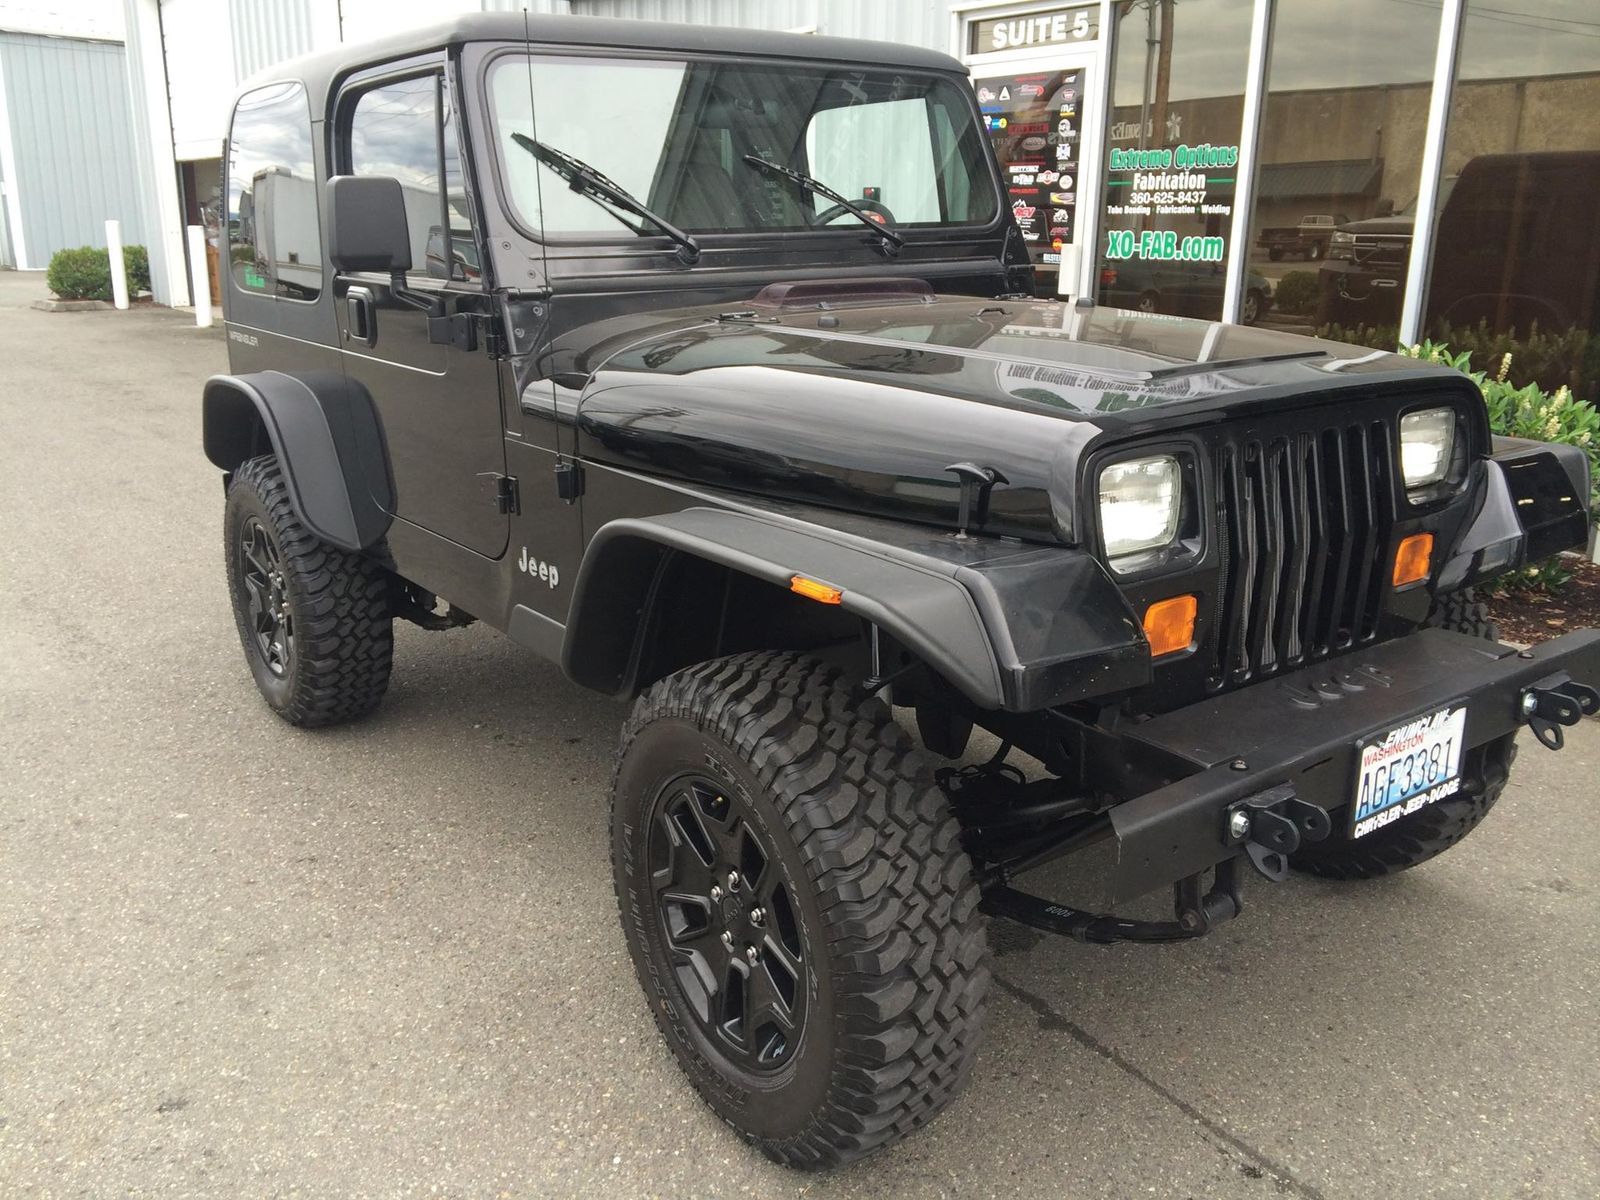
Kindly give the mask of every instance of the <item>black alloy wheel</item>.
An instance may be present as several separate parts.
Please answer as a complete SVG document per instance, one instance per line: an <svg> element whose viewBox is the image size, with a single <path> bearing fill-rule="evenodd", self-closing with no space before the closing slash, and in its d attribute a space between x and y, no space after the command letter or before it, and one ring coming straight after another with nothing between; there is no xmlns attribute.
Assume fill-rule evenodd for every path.
<svg viewBox="0 0 1600 1200"><path fill-rule="evenodd" d="M389 681L393 648L390 596L394 584L384 567L372 558L327 544L306 528L293 506L285 478L274 456L263 456L242 462L230 478L223 518L223 545L230 602L249 671L263 699L281 718L297 726L324 726L355 719L377 708Z"/></svg>
<svg viewBox="0 0 1600 1200"><path fill-rule="evenodd" d="M251 516L243 523L237 547L239 576L246 593L247 614L257 649L265 666L274 676L285 677L291 669L294 655L294 624L281 557L276 543L258 518Z"/></svg>
<svg viewBox="0 0 1600 1200"><path fill-rule="evenodd" d="M858 1159L924 1126L954 1097L970 1071L980 1034L989 974L979 892L956 820L927 759L881 701L864 698L843 669L801 654L777 651L742 654L690 666L656 681L638 699L624 727L612 788L612 864L623 933L654 1021L698 1093L722 1119L776 1162L815 1171Z"/></svg>
<svg viewBox="0 0 1600 1200"><path fill-rule="evenodd" d="M647 831L647 858L657 917L676 987L702 1035L732 1066L754 1073L771 1072L786 1064L804 1030L807 967L792 894L772 860L774 853L732 792L704 775L692 774L670 780L657 796Z"/></svg>

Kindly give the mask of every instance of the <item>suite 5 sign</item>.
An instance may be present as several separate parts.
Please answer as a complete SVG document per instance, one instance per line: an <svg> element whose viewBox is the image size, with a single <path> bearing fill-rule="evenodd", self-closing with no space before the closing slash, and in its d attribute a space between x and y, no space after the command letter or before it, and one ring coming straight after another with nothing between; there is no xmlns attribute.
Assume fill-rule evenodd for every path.
<svg viewBox="0 0 1600 1200"><path fill-rule="evenodd" d="M1098 38L1098 7L1065 6L1061 8L1023 15L972 21L968 28L969 54L980 54L1089 43Z"/></svg>

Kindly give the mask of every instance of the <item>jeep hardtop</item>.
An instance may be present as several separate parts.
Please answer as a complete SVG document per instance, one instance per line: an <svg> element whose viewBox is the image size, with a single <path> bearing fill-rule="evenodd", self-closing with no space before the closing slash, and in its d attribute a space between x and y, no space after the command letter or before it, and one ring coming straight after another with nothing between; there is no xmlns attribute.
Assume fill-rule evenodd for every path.
<svg viewBox="0 0 1600 1200"><path fill-rule="evenodd" d="M353 720L377 708L390 676L394 619L442 630L481 620L554 661L578 684L629 700L611 792L613 867L623 930L653 1017L693 1083L719 1116L781 1163L832 1167L927 1123L958 1091L974 1059L989 980L985 921L1002 917L1090 943L1190 940L1239 914L1246 877L1366 879L1423 863L1477 826L1505 787L1520 726L1559 748L1564 727L1599 708L1600 632L1581 630L1521 652L1497 642L1472 586L1585 541L1591 485L1581 452L1491 436L1481 395L1467 376L1401 356L1245 328L1039 298L964 69L949 57L903 46L678 25L486 15L273 68L239 95L227 144L224 303L231 370L204 387L204 452L224 474L226 576L246 660L267 705L297 726ZM1093 846L1110 862L1105 903L1078 907L1020 890L1026 872ZM1162 889L1173 896L1170 920L1119 916L1117 906Z"/></svg>

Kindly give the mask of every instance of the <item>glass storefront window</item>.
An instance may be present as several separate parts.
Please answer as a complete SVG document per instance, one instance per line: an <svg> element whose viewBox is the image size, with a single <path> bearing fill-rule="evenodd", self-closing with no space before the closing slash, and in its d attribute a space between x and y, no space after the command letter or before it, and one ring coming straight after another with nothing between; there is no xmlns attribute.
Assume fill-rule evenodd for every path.
<svg viewBox="0 0 1600 1200"><path fill-rule="evenodd" d="M1600 400L1600 111L1600 14L1592 0L1542 0L1538 5L1468 2L1447 132L1436 234L1424 316L1424 333L1475 353L1475 364L1493 370L1506 350L1514 353L1516 378L1553 389L1567 383L1583 400Z"/></svg>
<svg viewBox="0 0 1600 1200"><path fill-rule="evenodd" d="M1439 5L1351 0L1337 6L1290 0L1276 9L1249 247L1251 288L1270 288L1270 322L1302 332L1323 329L1336 338L1394 346L1406 281L1441 12Z"/></svg>
<svg viewBox="0 0 1600 1200"><path fill-rule="evenodd" d="M1234 197L1243 96L1250 40L1251 5L1230 0L1131 0L1115 7L1117 27L1112 106L1106 138L1106 183L1099 251L1099 302L1112 306L1211 319L1221 318Z"/></svg>

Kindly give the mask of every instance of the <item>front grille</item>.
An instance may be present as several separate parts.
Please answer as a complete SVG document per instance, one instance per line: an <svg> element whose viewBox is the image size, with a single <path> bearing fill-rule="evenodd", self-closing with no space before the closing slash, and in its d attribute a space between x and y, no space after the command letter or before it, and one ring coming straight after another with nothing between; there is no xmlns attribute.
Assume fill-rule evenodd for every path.
<svg viewBox="0 0 1600 1200"><path fill-rule="evenodd" d="M1211 679L1212 687L1231 687L1276 674L1360 645L1376 638L1386 579L1383 567L1393 524L1393 455L1385 422L1371 421L1229 442L1218 449L1216 476L1220 489L1223 566L1219 585Z"/></svg>
<svg viewBox="0 0 1600 1200"><path fill-rule="evenodd" d="M1408 260L1411 239L1409 235L1371 236L1357 236L1353 245L1353 259L1359 263L1402 265Z"/></svg>

